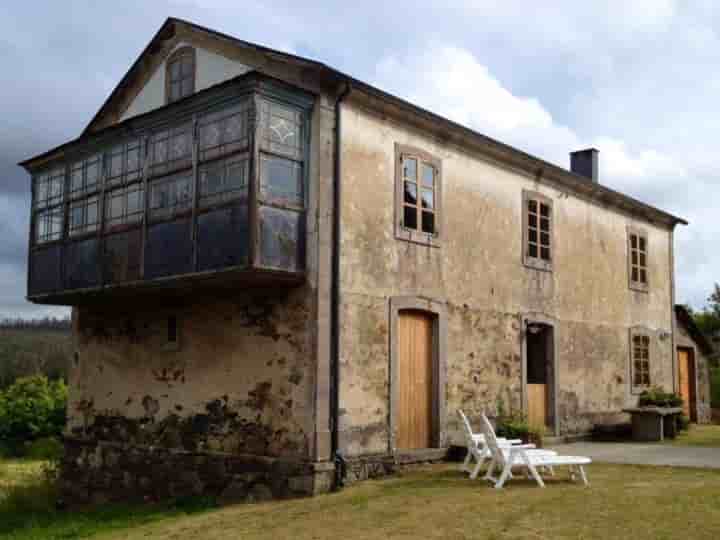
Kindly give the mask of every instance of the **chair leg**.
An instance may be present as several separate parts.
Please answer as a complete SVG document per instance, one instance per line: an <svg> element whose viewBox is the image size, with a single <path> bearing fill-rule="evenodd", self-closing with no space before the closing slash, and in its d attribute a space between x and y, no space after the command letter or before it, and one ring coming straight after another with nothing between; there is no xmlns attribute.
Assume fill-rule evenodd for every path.
<svg viewBox="0 0 720 540"><path fill-rule="evenodd" d="M490 481L494 481L493 473L496 463L494 458L492 458L484 476L484 479Z"/></svg>
<svg viewBox="0 0 720 540"><path fill-rule="evenodd" d="M500 477L495 484L495 489L501 489L508 478L511 474L512 465L508 462L505 466Z"/></svg>
<svg viewBox="0 0 720 540"><path fill-rule="evenodd" d="M535 466L529 463L527 467L529 471L532 476L536 481L541 488L544 488L545 486L544 482L543 482L542 478L535 467Z"/></svg>
<svg viewBox="0 0 720 540"><path fill-rule="evenodd" d="M476 457L477 462L470 475L471 480L472 479L476 479L485 460L481 458L479 459Z"/></svg>
<svg viewBox="0 0 720 540"><path fill-rule="evenodd" d="M468 472L470 469L469 465L472 458L472 454L468 449L468 451L464 460L464 461L459 469L463 472Z"/></svg>
<svg viewBox="0 0 720 540"><path fill-rule="evenodd" d="M578 467L582 481L586 487L589 487L589 483L583 466L582 465L578 466Z"/></svg>

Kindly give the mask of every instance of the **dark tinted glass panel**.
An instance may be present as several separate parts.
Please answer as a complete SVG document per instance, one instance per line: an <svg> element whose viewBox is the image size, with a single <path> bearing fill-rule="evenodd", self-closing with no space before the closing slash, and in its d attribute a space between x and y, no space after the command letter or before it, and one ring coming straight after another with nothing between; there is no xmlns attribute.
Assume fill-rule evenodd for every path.
<svg viewBox="0 0 720 540"><path fill-rule="evenodd" d="M167 177L153 181L150 185L150 191L151 195L150 204L150 217L154 219L171 217L176 214L181 213L190 209L192 204L192 173L188 172Z"/></svg>
<svg viewBox="0 0 720 540"><path fill-rule="evenodd" d="M102 260L103 274L103 278L106 283L117 283L136 280L140 278L141 240L141 231L138 229L124 233L117 234L106 237L104 245L104 250Z"/></svg>
<svg viewBox="0 0 720 540"><path fill-rule="evenodd" d="M434 220L435 218L434 213L428 212L422 212L422 231L426 233L434 234L435 230L435 224Z"/></svg>
<svg viewBox="0 0 720 540"><path fill-rule="evenodd" d="M304 237L303 214L298 212L267 207L260 207L260 215L261 265L267 267L278 268L291 271L301 270L304 266Z"/></svg>
<svg viewBox="0 0 720 540"><path fill-rule="evenodd" d="M249 142L248 133L249 112L250 108L248 101L202 117L199 122L199 147L201 160L211 159L226 154L246 148Z"/></svg>
<svg viewBox="0 0 720 540"><path fill-rule="evenodd" d="M243 265L247 264L248 256L249 236L247 206L239 205L202 214L198 218L198 267L200 271Z"/></svg>
<svg viewBox="0 0 720 540"><path fill-rule="evenodd" d="M404 227L411 229L418 229L417 218L417 209L414 207L405 206L404 209L403 223Z"/></svg>
<svg viewBox="0 0 720 540"><path fill-rule="evenodd" d="M417 186L415 183L407 182L404 183L405 187L404 193L405 191L404 200L405 202L413 205L417 205Z"/></svg>
<svg viewBox="0 0 720 540"><path fill-rule="evenodd" d="M158 132L153 135L150 142L151 175L165 174L181 168L188 167L192 164L192 124L186 124L181 126Z"/></svg>
<svg viewBox="0 0 720 540"><path fill-rule="evenodd" d="M147 279L165 276L187 273L192 271L192 248L190 220L184 220L154 225L148 228L147 237L145 275Z"/></svg>
<svg viewBox="0 0 720 540"><path fill-rule="evenodd" d="M247 197L248 160L234 158L233 159L213 162L202 166L200 170L200 206L204 207L232 199L243 198Z"/></svg>
<svg viewBox="0 0 720 540"><path fill-rule="evenodd" d="M34 251L31 256L31 273L29 287L29 292L31 295L51 292L61 289L61 269L60 267L62 248L59 244L45 249Z"/></svg>
<svg viewBox="0 0 720 540"><path fill-rule="evenodd" d="M62 237L63 227L63 206L53 208L38 212L35 216L35 242L39 244L48 242L58 240Z"/></svg>
<svg viewBox="0 0 720 540"><path fill-rule="evenodd" d="M96 237L91 239L70 243L65 246L65 288L70 289L91 287L99 285L99 264L98 241Z"/></svg>
<svg viewBox="0 0 720 540"><path fill-rule="evenodd" d="M302 166L295 162L285 159L265 156L261 158L261 185L262 195L265 200L276 204L285 204L298 206L303 204L302 173Z"/></svg>

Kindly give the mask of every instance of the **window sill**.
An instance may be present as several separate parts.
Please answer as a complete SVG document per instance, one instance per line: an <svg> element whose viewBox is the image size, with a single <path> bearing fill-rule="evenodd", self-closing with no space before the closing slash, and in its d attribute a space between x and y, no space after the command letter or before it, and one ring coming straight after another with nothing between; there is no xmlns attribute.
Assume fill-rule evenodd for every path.
<svg viewBox="0 0 720 540"><path fill-rule="evenodd" d="M400 227L396 230L395 239L400 240L429 247L439 248L441 245L437 235L408 230Z"/></svg>
<svg viewBox="0 0 720 540"><path fill-rule="evenodd" d="M629 289L636 292L645 293L649 293L649 286L631 282L629 285Z"/></svg>
<svg viewBox="0 0 720 540"><path fill-rule="evenodd" d="M523 261L523 265L527 268L551 273L553 272L553 267L552 262L545 262L540 260L534 259L528 257L524 257Z"/></svg>
<svg viewBox="0 0 720 540"><path fill-rule="evenodd" d="M640 395L645 391L649 390L652 387L649 385L645 386L635 386L631 387L631 395L635 395L639 396Z"/></svg>

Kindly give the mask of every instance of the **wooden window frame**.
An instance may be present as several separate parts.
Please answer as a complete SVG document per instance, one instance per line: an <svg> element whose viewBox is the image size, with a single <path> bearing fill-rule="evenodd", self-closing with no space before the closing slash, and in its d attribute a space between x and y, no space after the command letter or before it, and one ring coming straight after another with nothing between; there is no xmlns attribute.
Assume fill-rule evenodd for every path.
<svg viewBox="0 0 720 540"><path fill-rule="evenodd" d="M644 230L632 227L628 227L627 240L627 255L628 281L630 289L639 292L649 292L649 249L648 234ZM633 269L637 269L639 279L644 270L646 280L644 282L640 279L636 280L633 279ZM640 239L644 240L645 247L644 251L640 249ZM632 244L633 237L637 238L638 245L634 248ZM633 254L637 252L637 264L633 264ZM640 264L642 254L645 258L645 265Z"/></svg>
<svg viewBox="0 0 720 540"><path fill-rule="evenodd" d="M629 349L629 371L631 394L639 394L646 390L652 386L652 373L651 366L654 353L653 340L653 333L650 329L643 327L635 327L630 330ZM643 371L647 378L645 382L640 384L635 383L636 368L635 365L635 360L646 363L646 367ZM647 340L647 344L637 349L635 343L637 339L643 340ZM641 350L641 356L636 358L636 349ZM647 352L647 358L643 358L642 352Z"/></svg>
<svg viewBox="0 0 720 540"><path fill-rule="evenodd" d="M551 272L553 269L553 262L555 257L554 224L554 207L552 199L536 191L523 190L522 199L522 257L523 265L532 269ZM549 229L547 233L549 236L549 243L545 246L549 251L549 259L542 258L541 253L544 245L541 241L542 230L539 221L537 229L537 242L531 242L537 246L537 256L531 256L529 252L530 242L530 229L529 206L530 201L536 201L538 205L537 216L538 214L538 221L541 217L540 205L545 205L549 207Z"/></svg>
<svg viewBox="0 0 720 540"><path fill-rule="evenodd" d="M195 93L197 85L197 70L196 51L194 47L188 46L183 46L172 52L165 62L165 103L168 104L181 100ZM192 65L191 72L191 81L192 81L190 93L171 100L170 89L173 82L171 78L171 65L183 57L189 57ZM182 74L179 80L182 89L182 82L183 78Z"/></svg>
<svg viewBox="0 0 720 540"><path fill-rule="evenodd" d="M440 247L442 236L442 220L443 216L442 205L442 161L438 158L427 152L418 148L395 143L395 214L394 218L396 239L433 247ZM418 189L417 222L418 228L412 229L404 226L404 177L402 164L403 158L414 158L419 162L424 162L435 168L434 199L434 207L432 211L434 215L434 233L427 233L422 231L422 220L421 191L419 176L419 166L417 179Z"/></svg>

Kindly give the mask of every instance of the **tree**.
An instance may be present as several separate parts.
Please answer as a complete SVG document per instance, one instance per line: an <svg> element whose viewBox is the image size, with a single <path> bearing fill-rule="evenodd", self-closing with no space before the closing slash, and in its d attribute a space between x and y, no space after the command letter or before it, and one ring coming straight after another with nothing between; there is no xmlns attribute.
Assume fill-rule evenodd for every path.
<svg viewBox="0 0 720 540"><path fill-rule="evenodd" d="M707 300L708 304L700 311L692 313L695 322L701 331L706 335L712 337L720 332L720 285L715 282L713 291Z"/></svg>

